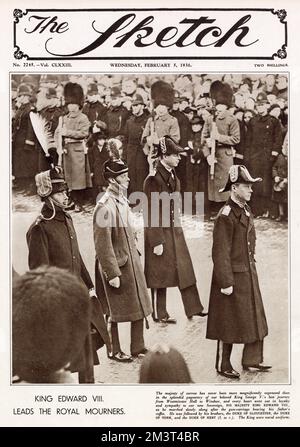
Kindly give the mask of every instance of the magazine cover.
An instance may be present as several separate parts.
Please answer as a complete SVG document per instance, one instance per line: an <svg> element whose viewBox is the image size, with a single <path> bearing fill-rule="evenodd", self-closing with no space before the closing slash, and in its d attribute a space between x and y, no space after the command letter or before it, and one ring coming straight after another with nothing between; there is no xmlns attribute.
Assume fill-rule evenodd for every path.
<svg viewBox="0 0 300 447"><path fill-rule="evenodd" d="M1 68L2 135L1 279L1 426L26 427L110 427L106 441L121 441L113 428L143 427L148 441L170 441L170 431L159 432L159 427L294 426L299 420L299 367L298 232L298 192L297 105L299 97L298 27L299 7L293 1L235 2L133 2L23 1L1 4L2 22Z"/></svg>

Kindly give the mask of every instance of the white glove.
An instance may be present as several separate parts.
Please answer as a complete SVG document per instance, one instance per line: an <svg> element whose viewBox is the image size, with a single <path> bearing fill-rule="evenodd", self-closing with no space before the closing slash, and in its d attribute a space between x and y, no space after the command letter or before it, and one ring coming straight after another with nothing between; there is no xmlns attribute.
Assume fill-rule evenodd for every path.
<svg viewBox="0 0 300 447"><path fill-rule="evenodd" d="M221 288L221 293L227 295L231 295L233 292L233 286L230 286L226 288Z"/></svg>
<svg viewBox="0 0 300 447"><path fill-rule="evenodd" d="M160 256L163 254L163 244L161 244L159 245L155 247L154 246L153 252L155 255Z"/></svg>
<svg viewBox="0 0 300 447"><path fill-rule="evenodd" d="M210 166L213 164L213 162L214 160L214 164L215 163L217 163L217 160L215 159L213 160L213 158L211 154L207 156L207 161Z"/></svg>
<svg viewBox="0 0 300 447"><path fill-rule="evenodd" d="M280 177L279 176L275 176L274 181L276 182L274 183L279 183L280 181Z"/></svg>
<svg viewBox="0 0 300 447"><path fill-rule="evenodd" d="M110 286L114 287L115 288L119 288L120 286L120 279L118 276L110 280L109 281Z"/></svg>

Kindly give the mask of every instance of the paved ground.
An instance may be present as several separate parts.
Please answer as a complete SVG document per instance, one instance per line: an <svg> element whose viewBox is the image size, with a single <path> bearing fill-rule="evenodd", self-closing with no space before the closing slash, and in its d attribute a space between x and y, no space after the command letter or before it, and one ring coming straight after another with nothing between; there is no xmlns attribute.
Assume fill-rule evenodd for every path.
<svg viewBox="0 0 300 447"><path fill-rule="evenodd" d="M289 379L289 339L288 259L288 233L287 224L259 219L256 223L257 235L257 267L269 328L269 335L265 341L265 362L274 365L271 373L242 373L240 383L287 383ZM150 347L158 342L165 342L174 346L181 351L188 363L194 383L219 383L230 382L226 379L216 375L214 368L216 342L205 339L206 327L206 318L194 317L192 321L186 320L178 289L168 289L168 310L178 321L177 325L165 326L150 322L150 329L145 331L146 344ZM203 305L207 309L212 268L211 253L213 223L204 223L188 215L183 221L183 225L194 266L201 298ZM13 199L12 228L12 258L15 269L21 274L27 270L27 251L25 236L27 229L39 212L40 202L37 197L26 197L22 194L14 194ZM129 364L121 364L107 359L103 348L99 352L101 364L95 368L96 382L113 383L137 383L141 359ZM92 207L86 213L72 213L82 255L92 276L94 267L94 250L92 236ZM120 334L124 351L129 353L129 324L123 322L120 326ZM232 358L234 367L240 371L241 345L235 345ZM139 215L136 219L139 229L139 245L142 249L142 222Z"/></svg>

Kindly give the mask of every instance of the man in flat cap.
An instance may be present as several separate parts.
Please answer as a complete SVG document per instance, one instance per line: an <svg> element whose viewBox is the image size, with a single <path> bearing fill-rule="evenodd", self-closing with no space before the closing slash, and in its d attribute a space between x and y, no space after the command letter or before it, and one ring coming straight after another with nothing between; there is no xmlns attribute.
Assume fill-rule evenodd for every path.
<svg viewBox="0 0 300 447"><path fill-rule="evenodd" d="M76 362L70 365L71 371L78 371L80 383L90 383L94 381L93 372L93 356L95 365L99 362L95 351L105 344L110 351L110 342L106 328L100 303L97 299L92 281L80 253L76 235L71 216L65 210L68 203L67 186L60 166L36 175L37 192L43 202L43 206L40 214L30 227L26 235L29 252L28 263L30 269L35 269L44 265L52 266L64 269L78 277L88 290L91 301L92 313L91 322L93 327L95 344L93 353L91 346L91 338L87 337L85 355L80 355Z"/></svg>
<svg viewBox="0 0 300 447"><path fill-rule="evenodd" d="M118 86L113 86L111 89L110 96L111 98L110 105L107 110L107 112L103 119L107 126L107 132L108 138L113 138L119 135L124 135L124 129L126 122L130 115L130 113L122 104L122 92Z"/></svg>
<svg viewBox="0 0 300 447"><path fill-rule="evenodd" d="M174 171L180 160L180 154L185 151L170 137L166 136L159 139L159 143L157 147L159 159L155 174L147 177L144 184L144 191L148 200L148 208L144 210L145 214L145 272L147 284L151 291L153 306L153 318L155 322L176 323L175 319L170 317L167 311L166 304L167 288L177 286L180 290L185 312L188 318L192 318L194 315L205 316L197 288L192 262L177 212L180 205L180 182Z"/></svg>
<svg viewBox="0 0 300 447"><path fill-rule="evenodd" d="M112 347L112 352L109 358L121 362L131 362L134 357L143 357L147 351L144 341L144 320L148 326L146 318L151 312L151 304L139 255L136 245L131 213L126 195L129 183L128 170L127 164L120 159L109 159L104 164L104 176L108 183L107 190L97 203L94 213L94 239L96 255L96 287L97 293L102 302L104 311L108 321L108 326ZM122 351L117 324L122 322L131 322L131 355L126 354Z"/></svg>
<svg viewBox="0 0 300 447"><path fill-rule="evenodd" d="M226 185L220 192L230 191L230 197L227 202L218 213L214 226L212 255L213 263L213 272L210 296L209 312L206 337L217 341L216 369L219 374L230 379L239 379L239 373L234 370L230 360L233 344L238 343L244 344L242 363L243 369L266 372L272 367L263 364L263 342L268 330L255 264L255 245L256 237L252 213L247 203L251 197L253 185L263 180L259 178L252 178L245 166L241 165L233 165L229 171L229 177Z"/></svg>

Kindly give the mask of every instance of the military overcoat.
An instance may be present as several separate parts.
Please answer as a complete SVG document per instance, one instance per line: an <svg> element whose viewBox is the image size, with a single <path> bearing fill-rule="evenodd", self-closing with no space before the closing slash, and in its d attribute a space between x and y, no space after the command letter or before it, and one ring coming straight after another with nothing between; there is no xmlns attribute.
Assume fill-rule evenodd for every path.
<svg viewBox="0 0 300 447"><path fill-rule="evenodd" d="M207 338L218 340L228 343L251 343L262 339L269 333L256 270L255 249L256 237L253 219L249 206L247 209L248 217L245 211L229 197L228 202L220 211L215 222L213 237L212 257L213 261L213 272L210 296L207 330ZM221 294L221 288L233 287L233 293L229 295Z"/></svg>

